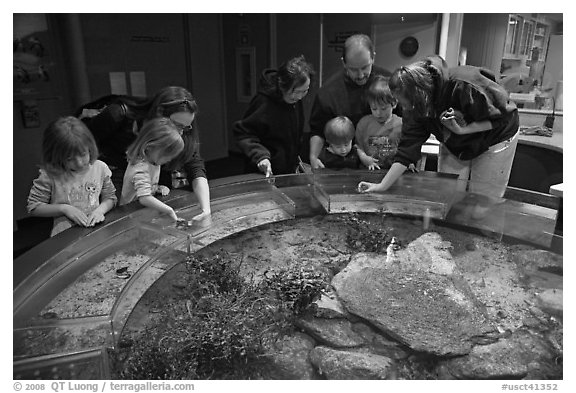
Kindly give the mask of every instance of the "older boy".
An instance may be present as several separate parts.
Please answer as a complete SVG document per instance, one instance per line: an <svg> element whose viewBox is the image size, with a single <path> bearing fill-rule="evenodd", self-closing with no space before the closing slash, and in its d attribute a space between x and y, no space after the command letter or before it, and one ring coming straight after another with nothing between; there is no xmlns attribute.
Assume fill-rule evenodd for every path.
<svg viewBox="0 0 576 393"><path fill-rule="evenodd" d="M355 138L361 163L370 169L388 169L392 165L393 161L401 135L402 123L402 119L394 114L393 111L397 104L397 100L393 96L389 88L386 78L381 76L376 76L368 88L366 97L372 113L363 117L357 125Z"/></svg>

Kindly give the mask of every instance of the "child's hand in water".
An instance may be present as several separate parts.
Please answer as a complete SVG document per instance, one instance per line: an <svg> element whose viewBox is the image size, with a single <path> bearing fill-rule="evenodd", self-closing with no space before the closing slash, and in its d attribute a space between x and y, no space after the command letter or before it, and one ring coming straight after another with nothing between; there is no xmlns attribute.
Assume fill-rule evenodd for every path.
<svg viewBox="0 0 576 393"><path fill-rule="evenodd" d="M378 160L373 157L367 155L363 155L359 157L363 165L367 167L370 170L380 169L379 165L378 164Z"/></svg>
<svg viewBox="0 0 576 393"><path fill-rule="evenodd" d="M211 212L209 211L205 212L203 212L193 217L192 218L193 221L200 221L210 217L211 216Z"/></svg>
<svg viewBox="0 0 576 393"><path fill-rule="evenodd" d="M185 228L190 226L190 222L187 220L183 218L179 217L177 217L176 223L176 227L183 227Z"/></svg>
<svg viewBox="0 0 576 393"><path fill-rule="evenodd" d="M173 221L178 222L180 220L177 216L173 209L171 207L170 209L167 213Z"/></svg>
<svg viewBox="0 0 576 393"><path fill-rule="evenodd" d="M87 226L93 226L98 223L103 222L105 218L104 214L97 209L96 208L88 217L87 222Z"/></svg>
<svg viewBox="0 0 576 393"><path fill-rule="evenodd" d="M167 187L162 185L159 185L157 189L157 193L159 193L163 196L165 196L169 195L170 191L171 190Z"/></svg>
<svg viewBox="0 0 576 393"><path fill-rule="evenodd" d="M88 218L85 213L75 207L71 205L63 205L62 210L63 214L70 220L76 224L82 226L87 226L88 222Z"/></svg>
<svg viewBox="0 0 576 393"><path fill-rule="evenodd" d="M419 171L413 163L411 163L408 167L407 169L411 172L416 173L420 172Z"/></svg>
<svg viewBox="0 0 576 393"><path fill-rule="evenodd" d="M197 223L200 227L205 227L209 226L212 222L211 217L211 213L212 212L208 211L207 212L203 212L193 217L192 218L192 222L193 222Z"/></svg>

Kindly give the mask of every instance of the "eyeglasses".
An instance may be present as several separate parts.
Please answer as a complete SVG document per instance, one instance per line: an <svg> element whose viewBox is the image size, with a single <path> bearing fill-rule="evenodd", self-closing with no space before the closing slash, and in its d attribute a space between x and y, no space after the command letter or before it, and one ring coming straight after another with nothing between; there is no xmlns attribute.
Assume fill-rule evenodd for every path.
<svg viewBox="0 0 576 393"><path fill-rule="evenodd" d="M186 125L184 125L176 121L172 120L172 121L176 126L179 130L181 135L186 132L188 132L192 130L192 124Z"/></svg>
<svg viewBox="0 0 576 393"><path fill-rule="evenodd" d="M166 102L158 104L161 106L169 106L178 105L186 103L191 108L193 107L193 103L195 103L194 99L182 98L184 99L180 99Z"/></svg>
<svg viewBox="0 0 576 393"><path fill-rule="evenodd" d="M294 89L290 92L289 93L290 96L298 97L302 97L306 96L309 91L309 87L305 89Z"/></svg>

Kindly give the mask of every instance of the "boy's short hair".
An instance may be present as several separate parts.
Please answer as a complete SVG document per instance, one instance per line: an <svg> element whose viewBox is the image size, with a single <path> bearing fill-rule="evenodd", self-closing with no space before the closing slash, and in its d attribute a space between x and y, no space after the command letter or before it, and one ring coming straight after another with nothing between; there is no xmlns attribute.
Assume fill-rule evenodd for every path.
<svg viewBox="0 0 576 393"><path fill-rule="evenodd" d="M353 140L355 133L355 129L353 124L351 120L345 116L339 116L330 120L326 123L324 131L325 137L328 143L338 145L347 143Z"/></svg>
<svg viewBox="0 0 576 393"><path fill-rule="evenodd" d="M373 80L369 86L366 93L366 98L368 103L385 104L393 105L397 104L397 101L392 94L388 83L388 79L381 75L375 75Z"/></svg>

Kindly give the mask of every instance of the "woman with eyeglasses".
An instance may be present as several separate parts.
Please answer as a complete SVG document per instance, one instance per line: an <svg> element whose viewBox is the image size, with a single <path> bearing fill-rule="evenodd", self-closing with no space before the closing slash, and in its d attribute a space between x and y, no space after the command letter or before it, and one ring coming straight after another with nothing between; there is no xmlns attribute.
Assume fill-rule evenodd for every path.
<svg viewBox="0 0 576 393"><path fill-rule="evenodd" d="M152 119L162 117L170 118L180 131L184 144L184 149L178 156L162 167L159 184L168 186L172 188L191 187L199 202L202 213L193 219L201 219L211 214L209 189L204 162L199 153L199 145L198 128L196 122L197 104L191 93L187 89L176 86L169 86L161 89L152 98L142 98L112 95L104 97L79 109L76 115L83 120L93 134L101 152L101 160L107 163L112 172L112 180L117 190L122 190L123 177L127 166L126 150L135 139L143 124Z"/></svg>
<svg viewBox="0 0 576 393"><path fill-rule="evenodd" d="M302 100L308 93L314 73L312 65L305 60L304 55L290 59L277 69L267 69L262 72L259 82L257 94L253 97L242 119L233 124L233 134L240 148L246 157L246 172L262 172L267 177L273 175L294 173L299 163L299 154L303 142L304 112Z"/></svg>

